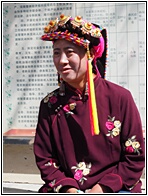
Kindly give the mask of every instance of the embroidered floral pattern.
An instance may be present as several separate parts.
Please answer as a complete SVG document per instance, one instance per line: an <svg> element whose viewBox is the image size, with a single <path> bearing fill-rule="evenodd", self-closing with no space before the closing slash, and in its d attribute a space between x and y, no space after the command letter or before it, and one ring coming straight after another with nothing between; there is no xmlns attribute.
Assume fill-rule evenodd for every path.
<svg viewBox="0 0 148 196"><path fill-rule="evenodd" d="M125 144L125 151L130 154L134 153L138 153L138 156L140 154L139 150L142 148L140 148L140 144L137 140L136 142L136 136L135 135L133 136L126 141Z"/></svg>
<svg viewBox="0 0 148 196"><path fill-rule="evenodd" d="M45 166L52 166L52 164L55 168L59 168L57 161L55 159L51 159L48 163L45 164Z"/></svg>
<svg viewBox="0 0 148 196"><path fill-rule="evenodd" d="M119 120L115 120L115 117L112 117L108 116L108 120L105 125L106 125L107 130L108 128L108 134L107 132L106 136L111 136L112 138L119 135L119 134L121 130L121 122Z"/></svg>
<svg viewBox="0 0 148 196"><path fill-rule="evenodd" d="M54 180L49 183L49 186L53 188L54 192L60 193L59 192L60 188L61 190L62 185L55 186L56 182L55 178Z"/></svg>
<svg viewBox="0 0 148 196"><path fill-rule="evenodd" d="M49 98L49 102L52 104L54 104L58 101L57 100L56 96L51 96L53 97Z"/></svg>
<svg viewBox="0 0 148 196"><path fill-rule="evenodd" d="M92 166L91 163L87 164L85 162L81 162L79 163L75 166L72 166L71 169L75 169L74 179L75 179L81 183L82 185L86 179L87 181L87 178L83 176L85 176L89 174L90 173L91 167Z"/></svg>
<svg viewBox="0 0 148 196"><path fill-rule="evenodd" d="M48 99L54 95L54 92L50 93L44 98L44 103L48 103L47 102L50 100Z"/></svg>
<svg viewBox="0 0 148 196"><path fill-rule="evenodd" d="M57 98L57 93L55 92L51 92L53 93L49 93L44 99L44 103L48 103L48 106L51 108L52 105L56 103L58 99Z"/></svg>
<svg viewBox="0 0 148 196"><path fill-rule="evenodd" d="M56 188L55 186L53 190L55 191L53 192L59 193L59 192L62 187L62 185L58 185Z"/></svg>
<svg viewBox="0 0 148 196"><path fill-rule="evenodd" d="M52 191L52 188L50 186L49 188L47 184L45 184L39 189L39 193L47 193Z"/></svg>
<svg viewBox="0 0 148 196"><path fill-rule="evenodd" d="M49 186L52 187L55 185L56 181L55 179L49 183Z"/></svg>
<svg viewBox="0 0 148 196"><path fill-rule="evenodd" d="M65 105L63 108L64 112L65 111L67 115L67 117L72 114L74 114L72 111L75 109L76 105L76 103L72 103Z"/></svg>

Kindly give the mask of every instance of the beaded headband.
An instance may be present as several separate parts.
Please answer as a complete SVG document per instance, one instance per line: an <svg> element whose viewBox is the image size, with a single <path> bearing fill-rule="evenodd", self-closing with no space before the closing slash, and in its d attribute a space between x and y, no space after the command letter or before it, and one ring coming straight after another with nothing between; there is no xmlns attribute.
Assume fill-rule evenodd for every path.
<svg viewBox="0 0 148 196"><path fill-rule="evenodd" d="M75 35L70 33L66 30L65 32L57 31L59 32L53 32L49 34L46 34L42 36L42 40L49 41L55 40L58 39L64 39L68 41L72 41L73 43L77 45L82 46L85 48L87 48L87 46L89 43L88 41L80 38Z"/></svg>
<svg viewBox="0 0 148 196"><path fill-rule="evenodd" d="M100 132L99 128L98 113L96 103L95 93L94 86L92 70L92 65L90 53L90 48L93 48L94 52L94 62L96 67L96 60L99 59L103 65L104 69L103 70L102 76L104 79L106 63L107 45L106 29L102 28L99 26L83 20L81 16L76 16L78 17L73 18L70 16L66 16L62 14L59 19L54 20L50 21L48 25L44 28L44 35L42 35L41 39L45 41L54 41L60 39L64 39L72 42L87 49L88 65L87 63L88 77L88 83L89 99L90 115L91 129L92 135L96 135Z"/></svg>

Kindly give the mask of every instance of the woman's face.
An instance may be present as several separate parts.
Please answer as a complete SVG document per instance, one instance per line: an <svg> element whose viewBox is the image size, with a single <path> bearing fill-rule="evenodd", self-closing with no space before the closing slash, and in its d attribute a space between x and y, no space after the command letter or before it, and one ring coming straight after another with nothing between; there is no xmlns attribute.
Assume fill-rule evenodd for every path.
<svg viewBox="0 0 148 196"><path fill-rule="evenodd" d="M56 40L53 46L53 60L57 70L63 79L65 81L71 85L74 86L79 85L81 82L86 80L87 64L87 57L86 50L82 47L76 45L69 41L65 40Z"/></svg>

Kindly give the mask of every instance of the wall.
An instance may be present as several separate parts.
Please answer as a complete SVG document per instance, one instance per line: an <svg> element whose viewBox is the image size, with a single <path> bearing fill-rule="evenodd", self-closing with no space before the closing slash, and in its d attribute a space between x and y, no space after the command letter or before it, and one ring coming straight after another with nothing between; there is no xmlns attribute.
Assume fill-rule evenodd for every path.
<svg viewBox="0 0 148 196"><path fill-rule="evenodd" d="M112 3L107 2L101 3L53 3L47 2L41 3L35 2L37 3L3 3L3 134L9 136L34 136L40 101L48 93L57 88L57 74L52 61L52 43L40 41L40 38L43 33L43 29L51 19L54 19L62 13L66 15L81 15L86 19L106 27L108 32L108 54L107 74L106 79L116 83L130 90L141 115L143 130L145 130L145 61L145 46L146 6L144 2Z"/></svg>

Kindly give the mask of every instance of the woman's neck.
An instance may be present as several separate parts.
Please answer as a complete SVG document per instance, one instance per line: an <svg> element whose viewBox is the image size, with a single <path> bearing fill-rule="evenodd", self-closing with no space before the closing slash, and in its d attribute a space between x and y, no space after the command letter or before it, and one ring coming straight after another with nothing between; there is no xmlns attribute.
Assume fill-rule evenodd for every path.
<svg viewBox="0 0 148 196"><path fill-rule="evenodd" d="M67 83L74 88L80 90L78 91L83 92L86 86L87 80L87 78L83 79L85 80L82 80L78 83L73 82ZM97 77L96 76L93 72L93 78Z"/></svg>

